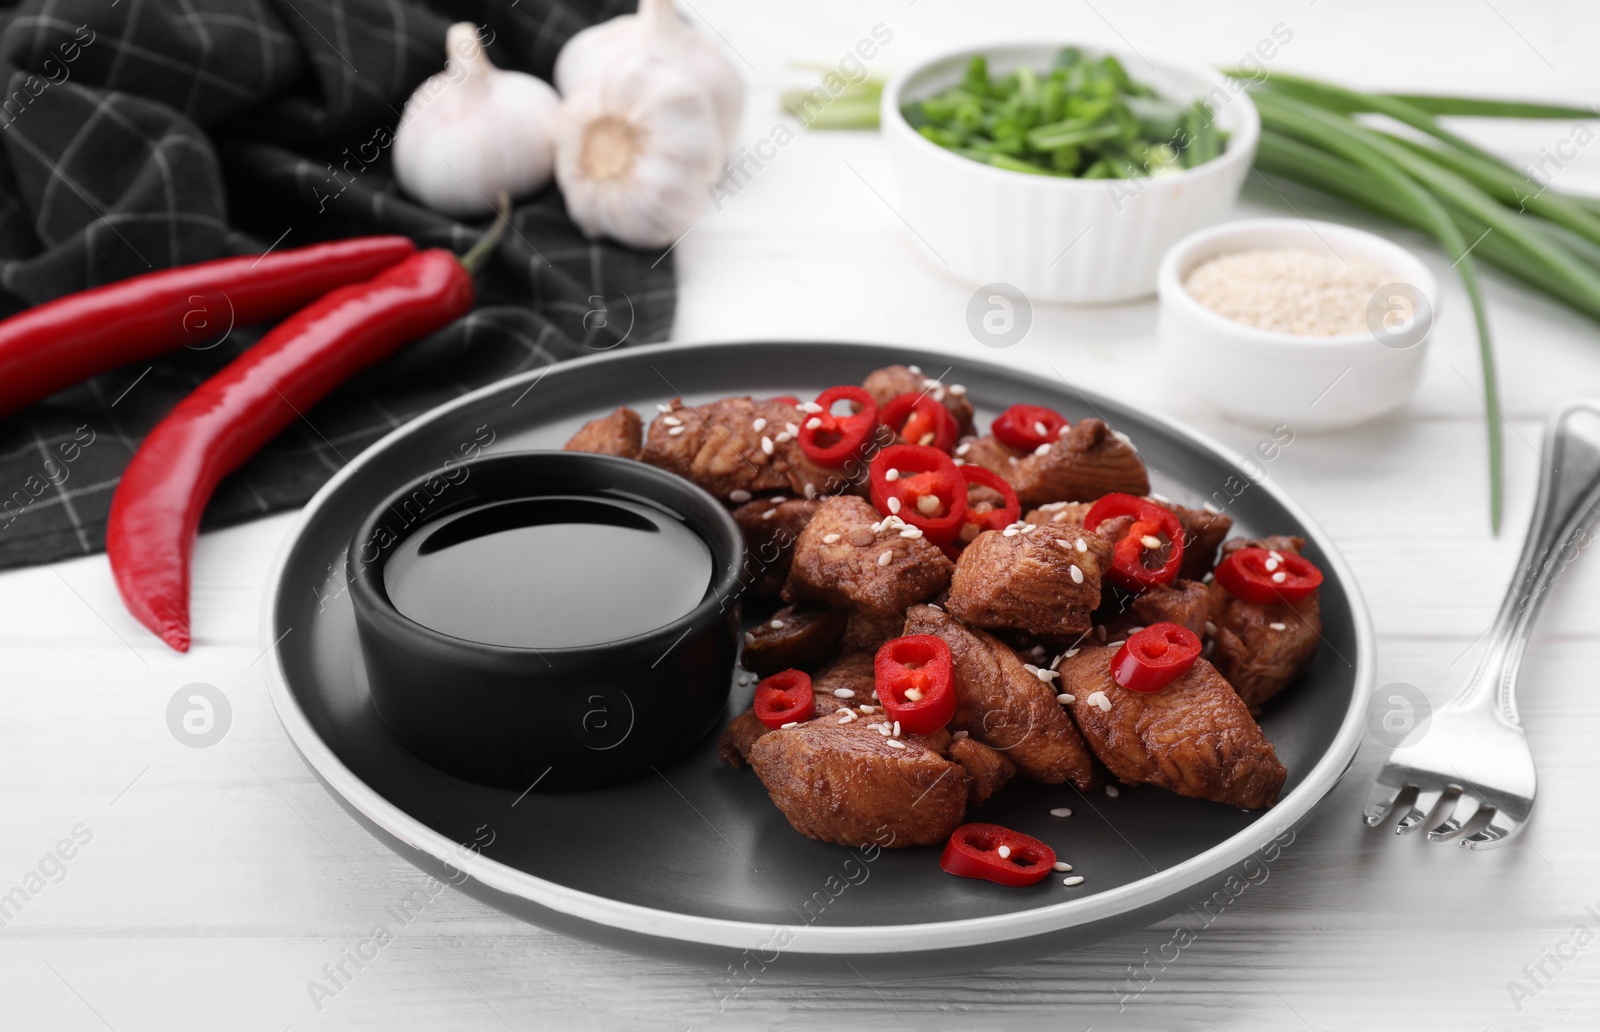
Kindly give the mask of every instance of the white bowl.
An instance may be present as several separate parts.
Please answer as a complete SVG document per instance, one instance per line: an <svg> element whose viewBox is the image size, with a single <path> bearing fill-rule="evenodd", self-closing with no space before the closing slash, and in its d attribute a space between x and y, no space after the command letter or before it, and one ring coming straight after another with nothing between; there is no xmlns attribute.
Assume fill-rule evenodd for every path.
<svg viewBox="0 0 1600 1032"><path fill-rule="evenodd" d="M1205 65L1146 54L1145 58L1112 46L1068 42L963 46L893 76L883 92L881 123L898 192L897 209L932 262L974 285L1007 285L1034 301L1102 304L1151 294L1162 254L1178 239L1224 217L1233 205L1254 155L1259 132L1259 115L1237 80L1230 80ZM1135 78L1168 99L1185 104L1208 96L1220 127L1230 134L1223 155L1195 168L1137 180L1084 180L1042 176L999 169L948 151L919 135L900 114L903 104L928 97L960 81L971 57L983 53L993 74L1004 74L1024 64L1045 70L1065 46L1076 46L1093 58L1113 53Z"/></svg>
<svg viewBox="0 0 1600 1032"><path fill-rule="evenodd" d="M1348 426L1380 415L1402 404L1413 392L1422 375L1439 304L1437 282L1423 263L1408 251L1372 233L1332 223L1285 218L1237 221L1193 234L1172 247L1161 264L1158 286L1162 364L1174 383L1200 394L1224 411L1252 423L1310 431ZM1377 291L1368 309L1370 331L1347 335L1318 337L1263 330L1231 320L1201 305L1182 284L1191 270L1214 256L1258 248L1287 248L1311 250L1379 264L1392 272L1394 283L1411 287Z"/></svg>

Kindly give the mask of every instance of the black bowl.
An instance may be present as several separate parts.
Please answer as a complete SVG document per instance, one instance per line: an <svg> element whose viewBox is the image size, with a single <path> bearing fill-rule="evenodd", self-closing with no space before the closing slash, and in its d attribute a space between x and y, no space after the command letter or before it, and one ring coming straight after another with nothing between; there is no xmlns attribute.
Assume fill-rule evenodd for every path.
<svg viewBox="0 0 1600 1032"><path fill-rule="evenodd" d="M644 463L585 453L550 451L506 454L456 465L415 480L390 496L366 518L349 545L351 596L374 708L391 733L415 755L443 771L483 784L540 792L602 787L633 779L688 752L719 723L727 702L739 638L738 590L745 545L731 515L714 497L688 481ZM423 625L398 611L385 589L384 565L397 546L419 528L458 511L485 503L552 495L583 495L648 503L685 523L712 551L713 575L705 597L691 612L655 630L603 644L562 648L522 648L465 640Z"/></svg>

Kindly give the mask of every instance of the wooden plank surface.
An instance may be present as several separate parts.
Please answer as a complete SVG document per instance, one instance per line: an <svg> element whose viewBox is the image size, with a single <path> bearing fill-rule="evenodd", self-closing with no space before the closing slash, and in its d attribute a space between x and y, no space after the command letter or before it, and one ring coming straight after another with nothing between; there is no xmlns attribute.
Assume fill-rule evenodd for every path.
<svg viewBox="0 0 1600 1032"><path fill-rule="evenodd" d="M1600 933L1600 884L1592 870L1600 838L1590 787L1599 773L1600 566L1585 558L1564 574L1526 660L1523 715L1541 767L1540 813L1519 845L1481 856L1365 832L1355 815L1383 751L1373 745L1269 874L1175 952L1176 918L1072 953L1017 965L921 980L866 982L842 966L836 977L795 979L778 965L731 1000L725 974L618 954L511 920L448 890L333 994L314 1001L308 989L424 878L354 824L306 772L277 723L261 687L256 621L264 573L290 522L283 516L204 537L195 564L196 649L184 658L167 653L122 612L102 557L0 575L0 887L39 874L43 888L0 928L0 1027L23 1029L709 1029L1229 1028L1590 1028L1600 1002L1600 945L1560 946L1578 923ZM1299 436L1270 473L1324 523L1353 565L1380 632L1380 683L1409 682L1440 702L1465 678L1513 563L1538 466L1539 421L1562 398L1600 392L1596 328L1491 273L1488 290L1502 363L1508 473L1507 531L1496 541L1486 532L1481 406L1471 324L1446 262L1413 235L1394 236L1421 251L1447 287L1443 316L1421 393L1401 414L1347 433ZM678 339L839 338L926 345L1041 372L1056 364L1085 386L1154 403L1242 451L1259 436L1148 376L1156 361L1152 305L1037 309L1030 337L1005 353L977 348L962 315L970 290L915 258L897 215L862 182L892 197L884 159L873 134L802 135L681 243ZM770 134L789 57L835 59L880 21L894 31L879 68L970 38L1126 37L1136 46L1232 63L1280 21L1294 33L1275 65L1373 87L1600 100L1592 50L1600 14L1588 4L1315 3L960 2L759 4L697 0L691 12L723 35L753 86L745 142ZM232 705L232 730L216 748L186 749L167 730L166 700L194 681L217 686ZM1570 124L1466 127L1519 162L1571 134ZM1284 200L1254 185L1241 212L1352 219L1301 196ZM1600 194L1600 159L1585 150L1559 174L1561 187ZM42 859L76 831L69 861ZM1544 963L1536 986L1522 969ZM1534 994L1513 1000L1513 979Z"/></svg>

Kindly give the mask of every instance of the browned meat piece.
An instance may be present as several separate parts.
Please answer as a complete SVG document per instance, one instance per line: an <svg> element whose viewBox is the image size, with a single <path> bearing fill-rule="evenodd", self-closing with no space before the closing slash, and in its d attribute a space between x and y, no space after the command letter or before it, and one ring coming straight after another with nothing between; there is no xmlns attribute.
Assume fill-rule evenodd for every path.
<svg viewBox="0 0 1600 1032"><path fill-rule="evenodd" d="M1148 589L1133 599L1127 611L1105 621L1108 633L1123 638L1135 627L1143 627L1162 622L1170 622L1184 626L1203 639L1207 636L1207 623L1211 619L1212 605L1211 594L1205 584L1180 578L1171 584Z"/></svg>
<svg viewBox="0 0 1600 1032"><path fill-rule="evenodd" d="M1210 659L1252 711L1256 711L1302 673L1312 662L1321 640L1320 601L1318 593L1293 603L1256 604L1237 599L1217 584L1210 585L1211 618L1216 631ZM1278 536L1247 543L1241 538L1223 544L1224 555L1241 547L1263 547L1297 555L1304 542L1302 538Z"/></svg>
<svg viewBox="0 0 1600 1032"><path fill-rule="evenodd" d="M749 496L786 492L803 497L838 490L837 475L817 467L807 459L793 436L805 416L799 409L784 402L735 396L694 408L674 399L671 409L650 422L641 457L644 461L683 476L720 498L739 503L751 500Z"/></svg>
<svg viewBox="0 0 1600 1032"><path fill-rule="evenodd" d="M960 456L964 461L990 469L1012 484L1024 510L1057 501L1092 501L1107 493L1120 492L1143 496L1150 490L1146 468L1131 445L1097 418L1082 419L1042 454L1024 454L988 438L979 438Z"/></svg>
<svg viewBox="0 0 1600 1032"><path fill-rule="evenodd" d="M1012 628L1052 638L1072 638L1089 631L1091 615L1101 602L1101 572L1110 565L1112 547L1099 536L1080 531L1057 533L1055 524L1042 527L1030 523L1021 528L983 532L962 551L956 565L946 609L965 624L986 628Z"/></svg>
<svg viewBox="0 0 1600 1032"><path fill-rule="evenodd" d="M849 612L842 643L847 648L875 651L885 642L901 636L904 622L903 614L896 612L878 612L859 608Z"/></svg>
<svg viewBox="0 0 1600 1032"><path fill-rule="evenodd" d="M903 393L923 393L943 404L956 420L959 435L968 435L974 433L973 408L964 388L957 385L946 385L906 366L896 365L876 370L866 377L863 386L881 406Z"/></svg>
<svg viewBox="0 0 1600 1032"><path fill-rule="evenodd" d="M1057 688L1036 676L1010 648L989 634L965 626L938 608L917 605L909 611L904 633L937 635L951 648L958 705L950 726L1005 754L1026 778L1054 784L1070 781L1080 789L1092 788L1099 778L1089 749L1056 698Z"/></svg>
<svg viewBox="0 0 1600 1032"><path fill-rule="evenodd" d="M643 428L641 417L628 407L619 407L607 416L589 421L565 444L564 450L612 455L630 459L639 459L642 450L641 439Z"/></svg>
<svg viewBox="0 0 1600 1032"><path fill-rule="evenodd" d="M749 751L748 760L777 806L796 830L812 838L856 847L876 843L896 847L942 843L963 820L969 793L966 769L941 755L951 739L945 731L929 736L884 736L877 728L880 721L864 715L844 723L837 714L762 736Z"/></svg>
<svg viewBox="0 0 1600 1032"><path fill-rule="evenodd" d="M852 700L869 701L874 682L872 655L864 653L851 653L841 657L813 678L814 719L832 715L853 705ZM754 743L771 731L755 715L752 707L732 719L719 740L719 756L734 769L743 766ZM841 697L837 692L850 692Z"/></svg>
<svg viewBox="0 0 1600 1032"><path fill-rule="evenodd" d="M1032 524L1055 528L1059 533L1082 528L1084 519L1092 506L1093 502L1055 502L1042 505L1037 508L1025 511L1024 521Z"/></svg>
<svg viewBox="0 0 1600 1032"><path fill-rule="evenodd" d="M779 610L770 618L747 632L739 664L763 677L791 668L809 669L829 659L837 652L845 628L846 616L844 611L825 607L807 606L788 606Z"/></svg>
<svg viewBox="0 0 1600 1032"><path fill-rule="evenodd" d="M1016 774L1016 766L1002 753L970 737L953 739L947 750L948 756L965 768L970 778L968 804L972 807L980 806L1011 779Z"/></svg>
<svg viewBox="0 0 1600 1032"><path fill-rule="evenodd" d="M1225 557L1232 552L1247 547L1281 551L1299 554L1305 545L1304 539L1298 536L1282 535L1270 535L1263 538L1252 539L1238 538L1229 539L1222 545L1221 556Z"/></svg>
<svg viewBox="0 0 1600 1032"><path fill-rule="evenodd" d="M778 495L750 501L735 508L732 513L742 532L746 546L745 577L752 595L758 597L777 596L786 581L796 541L816 508L816 502Z"/></svg>
<svg viewBox="0 0 1600 1032"><path fill-rule="evenodd" d="M849 610L887 622L903 614L908 606L937 594L948 585L955 565L923 537L906 537L898 527L887 523L867 501L853 495L825 498L799 538L784 595L790 602L812 601Z"/></svg>
<svg viewBox="0 0 1600 1032"><path fill-rule="evenodd" d="M1172 503L1161 503L1177 516L1185 531L1183 558L1179 570L1179 578L1197 581L1202 580L1212 569L1218 556L1218 549L1232 527L1232 517L1202 509L1195 509Z"/></svg>
<svg viewBox="0 0 1600 1032"><path fill-rule="evenodd" d="M1116 650L1110 646L1093 646L1063 660L1059 667L1063 691L1074 696L1072 713L1099 760L1125 784L1150 783L1184 795L1251 809L1271 806L1281 789L1287 773L1239 696L1209 662L1199 658L1187 673L1162 690L1148 694L1127 691L1113 681L1108 668Z"/></svg>

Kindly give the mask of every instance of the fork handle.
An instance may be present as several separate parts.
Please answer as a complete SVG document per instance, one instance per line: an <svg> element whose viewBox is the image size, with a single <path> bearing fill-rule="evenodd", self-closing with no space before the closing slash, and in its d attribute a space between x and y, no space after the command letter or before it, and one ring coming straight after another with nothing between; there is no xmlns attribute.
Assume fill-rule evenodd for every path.
<svg viewBox="0 0 1600 1032"><path fill-rule="evenodd" d="M1578 556L1600 512L1600 400L1582 399L1567 403L1547 420L1537 499L1516 571L1490 632L1488 648L1466 688L1448 705L1453 708L1489 707L1513 724L1518 722L1515 692L1522 657L1535 620L1549 590L1562 568Z"/></svg>

